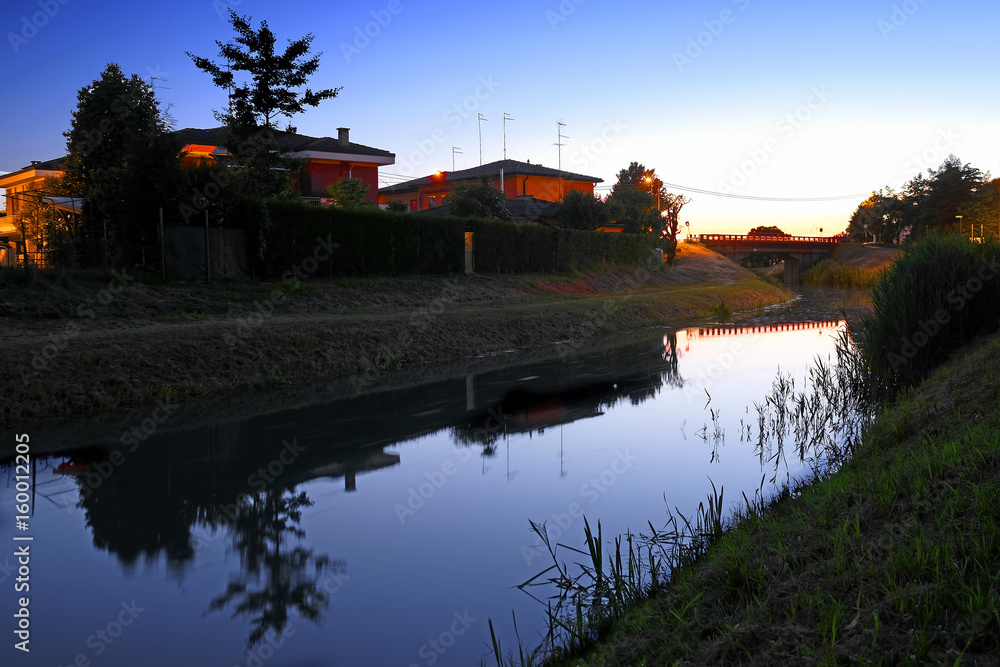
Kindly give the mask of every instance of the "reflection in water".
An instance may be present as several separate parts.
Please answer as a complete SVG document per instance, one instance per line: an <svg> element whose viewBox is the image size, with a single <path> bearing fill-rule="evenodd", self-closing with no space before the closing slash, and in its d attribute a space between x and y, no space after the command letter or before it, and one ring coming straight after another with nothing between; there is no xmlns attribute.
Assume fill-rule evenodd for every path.
<svg viewBox="0 0 1000 667"><path fill-rule="evenodd" d="M740 423L740 438L751 445L719 454L729 430L733 435L750 391L759 396L774 375L774 362L793 356L792 348L815 351L833 323L686 329L601 341L561 358L447 378L407 388L297 408L174 433L158 433L131 449L114 439L94 451L60 450L68 457L57 484L75 522L79 511L88 529L82 544L112 554L126 574L142 563L166 562L166 579L197 579L200 585L162 598L158 613L171 620L173 632L196 638L217 651L209 664L234 664L219 654L252 648L273 634L287 634L301 617L311 629L331 613L328 581L341 578L346 562L361 564L384 555L390 566L371 580L358 576L338 597L335 629L344 664L410 664L426 637L440 636L439 619L476 604L484 615L504 604L509 584L524 580L524 517L567 516L575 505L609 526L632 520L666 493L683 504L699 493L706 473L726 485L727 496L751 495L759 479L752 445L763 464L777 466L780 458L807 460L798 444L815 440L815 431L795 430L790 411L754 415L753 405ZM393 502L455 458L455 445L480 449L484 457L496 456L502 441L521 474L485 483L459 466L405 526L393 511ZM331 664L312 657L333 634L312 631L285 645L282 659L288 664ZM628 446L643 463L628 470L627 483L604 482L617 445ZM71 550L57 562L79 579L100 580L109 573ZM397 649L363 641L381 623L394 623L413 645ZM158 574L151 566L148 575L127 581L131 595L154 597ZM758 422L790 425L792 435L778 441L755 437ZM161 645L164 629L137 625L128 631L150 645ZM283 460L277 475L271 468L283 440L297 440L301 453ZM467 649L454 647L447 662L478 662L470 633ZM48 537L81 548L70 530L57 535L59 523L50 520ZM576 540L584 524L576 513L565 527L567 541ZM91 593L89 611L117 593ZM40 602L48 613L63 594L56 590ZM386 611L375 604L388 595L399 603ZM67 654L78 649L70 640L51 649ZM222 547L238 557L239 566L225 564ZM559 477L544 465L559 455ZM134 664L109 655L102 665ZM753 473L752 487L738 485L746 472ZM340 534L364 535L364 540L340 540ZM563 428L569 465L563 470ZM741 343L745 353L731 354L733 343ZM176 650L162 664L178 664ZM322 528L310 521L323 511ZM91 624L67 612L71 622ZM260 483L260 470L268 471L267 483Z"/></svg>
<svg viewBox="0 0 1000 667"><path fill-rule="evenodd" d="M325 573L343 571L344 563L331 561L327 555L315 556L313 551L298 545L290 547L289 538L305 539L305 534L300 525L302 508L313 505L304 492L296 494L292 488L276 487L243 498L237 507L231 526L233 548L240 555L241 571L232 576L225 592L211 601L210 611L220 610L235 602L233 616L247 616L253 624L247 643L249 649L261 641L269 630L280 637L289 622L289 609L305 620L318 623L329 598L318 586L318 578Z"/></svg>
<svg viewBox="0 0 1000 667"><path fill-rule="evenodd" d="M640 367L627 373L606 374L597 381L561 387L558 391L534 391L518 387L507 392L500 401L486 409L471 415L466 423L450 427L453 442L460 445L482 445L482 456L495 456L499 439L516 434L544 433L545 429L603 415L622 401L637 405L656 397L665 388L681 388L685 384L679 373L677 332L671 331L662 336L662 349L653 348Z"/></svg>

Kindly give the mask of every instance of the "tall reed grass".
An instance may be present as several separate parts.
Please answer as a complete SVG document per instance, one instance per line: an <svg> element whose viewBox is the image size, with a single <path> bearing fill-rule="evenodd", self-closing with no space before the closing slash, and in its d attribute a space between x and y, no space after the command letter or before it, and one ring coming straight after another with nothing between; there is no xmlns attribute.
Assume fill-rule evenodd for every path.
<svg viewBox="0 0 1000 667"><path fill-rule="evenodd" d="M874 284L872 290L873 313L861 319L855 333L862 358L870 373L870 388L876 401L890 400L903 388L914 385L924 378L956 349L981 334L995 331L1000 323L1000 244L994 238L980 244L956 235L933 235L925 238L908 248Z"/></svg>
<svg viewBox="0 0 1000 667"><path fill-rule="evenodd" d="M802 274L802 284L851 289L866 289L872 286L885 270L883 267L867 268L853 266L841 263L831 259L823 259Z"/></svg>

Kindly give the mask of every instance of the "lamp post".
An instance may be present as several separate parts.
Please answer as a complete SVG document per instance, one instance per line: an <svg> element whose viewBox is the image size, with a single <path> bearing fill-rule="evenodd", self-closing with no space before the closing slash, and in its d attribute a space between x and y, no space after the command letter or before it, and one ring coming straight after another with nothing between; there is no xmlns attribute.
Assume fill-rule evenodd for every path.
<svg viewBox="0 0 1000 667"><path fill-rule="evenodd" d="M958 221L959 229L959 233L962 234L962 228L961 230L963 216L961 215L956 215L955 217ZM972 233L970 229L970 240L972 240Z"/></svg>

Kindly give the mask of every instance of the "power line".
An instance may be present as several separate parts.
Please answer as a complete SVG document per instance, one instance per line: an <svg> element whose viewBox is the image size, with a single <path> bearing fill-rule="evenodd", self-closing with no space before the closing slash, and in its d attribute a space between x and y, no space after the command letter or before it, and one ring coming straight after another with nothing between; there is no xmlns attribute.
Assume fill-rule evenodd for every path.
<svg viewBox="0 0 1000 667"><path fill-rule="evenodd" d="M860 197L867 197L872 193L868 192L857 194L821 197L774 197L743 195L735 193L728 193L690 187L672 183L662 182L662 185L670 188L704 195L747 200L781 202L817 202L856 199ZM617 186L611 185L609 186L596 186L595 189L612 189ZM622 187L642 187L640 186L618 186Z"/></svg>

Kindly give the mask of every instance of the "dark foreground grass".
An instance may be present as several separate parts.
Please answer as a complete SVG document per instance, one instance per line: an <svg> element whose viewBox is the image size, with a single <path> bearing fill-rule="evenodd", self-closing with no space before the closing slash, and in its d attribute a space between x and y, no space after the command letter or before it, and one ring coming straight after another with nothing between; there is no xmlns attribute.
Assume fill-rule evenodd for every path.
<svg viewBox="0 0 1000 667"><path fill-rule="evenodd" d="M1000 371L995 362L1000 353L1000 338L995 337L947 364L918 387L903 392L894 406L879 416L856 453L836 475L785 494L733 526L692 565L677 569L668 590L631 608L586 654L551 663L560 665L815 664L997 664L1000 653L1000 481Z"/></svg>

